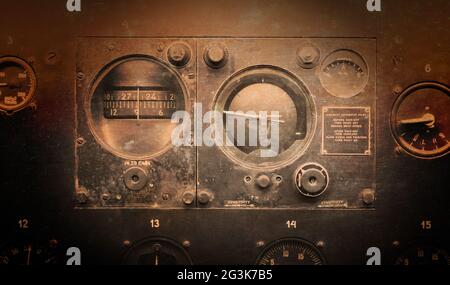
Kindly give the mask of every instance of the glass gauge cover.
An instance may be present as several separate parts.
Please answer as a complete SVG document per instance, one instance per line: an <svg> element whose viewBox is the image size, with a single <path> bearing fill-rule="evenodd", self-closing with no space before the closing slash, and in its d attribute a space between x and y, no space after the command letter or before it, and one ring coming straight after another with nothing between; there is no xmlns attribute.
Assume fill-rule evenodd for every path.
<svg viewBox="0 0 450 285"><path fill-rule="evenodd" d="M349 98L357 95L363 91L367 84L369 78L368 67L362 56L355 52L350 50L338 50L327 56L322 64L319 78L325 90L327 90L331 95L342 98Z"/></svg>
<svg viewBox="0 0 450 285"><path fill-rule="evenodd" d="M14 112L22 109L30 103L35 93L36 87L36 76L31 66L23 60L16 57L4 57L0 59L0 109L7 112Z"/></svg>
<svg viewBox="0 0 450 285"><path fill-rule="evenodd" d="M391 117L391 126L395 140L407 153L420 158L435 158L440 157L448 153L450 149L450 144L449 140L450 134L450 117L449 113L450 107L450 89L442 84L430 82L431 83L420 83L412 86L405 90L399 97L394 105Z"/></svg>
<svg viewBox="0 0 450 285"><path fill-rule="evenodd" d="M215 110L223 114L223 119L225 136L232 142L232 146L222 147L223 152L231 159L242 165L254 168L264 168L277 167L301 156L310 142L316 123L314 103L308 90L302 82L293 75L286 71L276 67L266 66L255 66L241 71L229 78L220 89L215 101ZM227 123L230 119L242 117L246 119L254 119L259 123L259 115L262 110L268 114L267 121L269 128L268 138L278 139L278 151L267 157L262 156L260 151L270 149L270 146L265 146L259 141L255 144L250 143L249 134L255 131L259 126L258 124L251 124L249 120L245 122L245 141L238 142L238 131L236 127L229 127ZM279 125L279 138L272 137L270 126L274 119ZM277 118L270 117L273 111L278 112Z"/></svg>
<svg viewBox="0 0 450 285"><path fill-rule="evenodd" d="M171 133L177 124L171 123L171 117L174 112L185 109L185 101L186 92L181 80L177 74L164 64L154 59L146 57L129 57L117 61L106 67L100 74L94 84L91 95L87 99L85 107L88 117L89 126L96 139L104 148L120 157L128 159L146 159L160 155L170 148L171 142Z"/></svg>
<svg viewBox="0 0 450 285"><path fill-rule="evenodd" d="M283 239L273 242L267 246L257 260L257 265L325 265L325 259L319 250L313 245L311 243L301 239L293 238L286 238L288 239Z"/></svg>

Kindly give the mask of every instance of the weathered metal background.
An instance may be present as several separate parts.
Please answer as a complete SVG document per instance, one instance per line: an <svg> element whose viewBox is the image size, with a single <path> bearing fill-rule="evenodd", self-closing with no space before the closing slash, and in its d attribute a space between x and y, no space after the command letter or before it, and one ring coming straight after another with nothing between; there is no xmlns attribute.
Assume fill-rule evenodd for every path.
<svg viewBox="0 0 450 285"><path fill-rule="evenodd" d="M450 5L448 1L382 1L383 12L369 13L364 0L322 1L142 1L82 1L82 13L70 13L65 10L66 0L46 1L3 1L0 23L0 55L14 55L30 61L37 75L36 110L27 109L10 116L0 116L2 163L0 225L0 241L4 246L21 241L45 244L51 239L57 239L62 246L79 246L83 253L83 263L118 263L128 248L126 241L134 242L148 237L163 236L181 243L189 241L188 252L194 264L253 264L262 249L256 245L260 241L267 243L285 237L299 237L315 243L323 241L321 250L329 264L365 264L367 248L374 246L382 248L382 263L393 263L402 250L413 244L432 243L449 250L448 173L449 156L434 160L421 160L395 151L396 144L391 134L389 123L390 111L398 95L394 91L422 81L436 81L450 85L450 39L448 35ZM120 209L79 209L74 199L76 170L75 166L77 54L78 39L91 37L124 38L226 38L226 42L238 38L246 44L244 38L318 38L334 38L333 45L338 46L342 38L371 38L376 44L376 82L370 83L376 86L375 170L360 168L361 174L375 173L376 206L373 210L239 209ZM229 185L223 189L242 187L242 180L236 182L226 173L218 180ZM24 231L17 228L18 219L29 219L29 229ZM425 231L421 227L421 221L432 221L432 229ZM297 220L297 228L287 228L287 220ZM149 226L152 219L159 219L160 225L157 229ZM205 166L199 175L209 175ZM349 158L349 164L357 163L357 159ZM335 161L326 168L331 173ZM213 190L219 193L221 185L216 185Z"/></svg>

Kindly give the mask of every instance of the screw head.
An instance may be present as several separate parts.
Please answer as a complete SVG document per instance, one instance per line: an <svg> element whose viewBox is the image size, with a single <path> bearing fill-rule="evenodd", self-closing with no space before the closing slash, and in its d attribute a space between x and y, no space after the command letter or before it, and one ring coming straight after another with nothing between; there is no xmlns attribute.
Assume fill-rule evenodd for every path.
<svg viewBox="0 0 450 285"><path fill-rule="evenodd" d="M263 247L265 244L265 242L263 241L257 241L256 243L256 247Z"/></svg>
<svg viewBox="0 0 450 285"><path fill-rule="evenodd" d="M205 191L201 191L198 196L198 202L203 205L205 205L209 203L211 198L210 194L209 193Z"/></svg>
<svg viewBox="0 0 450 285"><path fill-rule="evenodd" d="M372 189L366 188L368 189L364 189L361 193L361 198L364 204L367 205L372 205L374 203L375 199L375 191Z"/></svg>
<svg viewBox="0 0 450 285"><path fill-rule="evenodd" d="M397 95L401 93L402 91L402 87L400 85L396 84L393 88L392 90L395 95Z"/></svg>
<svg viewBox="0 0 450 285"><path fill-rule="evenodd" d="M86 204L88 201L88 195L86 190L82 189L78 191L76 195L77 202L81 204Z"/></svg>

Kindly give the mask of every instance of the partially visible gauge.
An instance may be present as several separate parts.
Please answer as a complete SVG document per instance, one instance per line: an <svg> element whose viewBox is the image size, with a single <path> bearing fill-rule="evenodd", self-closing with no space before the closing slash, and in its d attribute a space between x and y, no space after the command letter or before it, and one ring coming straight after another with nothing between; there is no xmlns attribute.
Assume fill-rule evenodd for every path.
<svg viewBox="0 0 450 285"><path fill-rule="evenodd" d="M232 144L221 148L224 153L231 159L236 161L241 165L253 168L274 168L290 162L302 155L312 139L316 122L314 103L306 86L296 77L283 69L273 66L252 66L238 72L229 78L220 89L215 101L215 110L223 114L223 122L226 127L224 131L225 135ZM261 143L260 116L262 112L267 113L268 134L272 141L277 138L277 149L271 149L273 145L268 146ZM234 127L235 122L245 120L245 138L239 137L241 129ZM278 137L276 138L271 128L272 123L278 123ZM256 142L251 143L250 134L254 134L258 138ZM263 151L271 155L262 155ZM233 122L231 126L228 122Z"/></svg>
<svg viewBox="0 0 450 285"><path fill-rule="evenodd" d="M362 56L355 52L350 50L337 50L327 56L322 64L321 71L319 77L323 87L332 95L341 98L349 98L357 95L363 91L368 82L369 76L368 67Z"/></svg>
<svg viewBox="0 0 450 285"><path fill-rule="evenodd" d="M115 155L127 159L147 159L160 155L169 149L171 145L171 134L176 125L171 122L172 113L185 109L186 91L180 78L176 73L163 63L153 58L141 56L130 56L114 62L105 68L94 83L91 93L87 98L85 105L89 126L94 136L103 147Z"/></svg>
<svg viewBox="0 0 450 285"><path fill-rule="evenodd" d="M428 245L422 246L415 246L408 249L405 253L398 257L395 263L397 265L405 265L403 266L412 265L450 265L450 258L446 251L440 248Z"/></svg>
<svg viewBox="0 0 450 285"><path fill-rule="evenodd" d="M288 238L274 241L266 247L258 258L257 265L325 265L325 259L319 250L313 245L311 243L301 239L295 238Z"/></svg>
<svg viewBox="0 0 450 285"><path fill-rule="evenodd" d="M161 238L152 238L139 242L126 253L123 263L127 265L150 265L154 266L163 265L193 265L189 255L183 247L174 241L165 238Z"/></svg>
<svg viewBox="0 0 450 285"><path fill-rule="evenodd" d="M450 135L450 89L442 84L431 82L427 82L414 85L406 89L395 102L391 116L391 126L395 140L407 153L420 158L436 158L448 154L450 147L449 139Z"/></svg>
<svg viewBox="0 0 450 285"><path fill-rule="evenodd" d="M57 240L52 239L52 240L43 243L27 241L17 241L3 246L0 250L0 266L3 265L52 265L61 264L63 256L61 249Z"/></svg>
<svg viewBox="0 0 450 285"><path fill-rule="evenodd" d="M12 113L20 110L27 106L31 101L35 93L36 87L36 76L31 66L22 59L15 57L2 57L0 60L0 109L8 113Z"/></svg>

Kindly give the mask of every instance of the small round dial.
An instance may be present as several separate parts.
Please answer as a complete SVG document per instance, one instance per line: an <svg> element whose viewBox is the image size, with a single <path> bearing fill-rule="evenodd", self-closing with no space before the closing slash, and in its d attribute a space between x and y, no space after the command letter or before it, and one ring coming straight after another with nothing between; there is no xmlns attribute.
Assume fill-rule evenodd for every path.
<svg viewBox="0 0 450 285"><path fill-rule="evenodd" d="M450 265L450 258L446 251L443 250L443 249L428 245L422 246L415 246L409 249L404 253L398 257L395 264L398 265L403 265L405 266L410 265Z"/></svg>
<svg viewBox="0 0 450 285"><path fill-rule="evenodd" d="M183 247L174 241L164 238L151 238L143 241L139 242L128 251L124 259L124 263L128 265L150 265L154 266L163 265L191 265L192 263L189 255Z"/></svg>
<svg viewBox="0 0 450 285"><path fill-rule="evenodd" d="M4 57L0 59L0 109L9 113L21 110L29 104L33 97L36 89L36 76L31 66L23 60L16 57Z"/></svg>
<svg viewBox="0 0 450 285"><path fill-rule="evenodd" d="M324 88L333 96L344 98L349 98L357 95L364 89L367 84L369 75L367 65L362 57L354 51L346 50L339 50L330 54L323 62L320 75L320 80Z"/></svg>
<svg viewBox="0 0 450 285"><path fill-rule="evenodd" d="M273 242L267 246L257 260L257 265L324 265L325 261L324 257L316 247L310 243L304 240L296 238L286 238Z"/></svg>
<svg viewBox="0 0 450 285"><path fill-rule="evenodd" d="M450 89L441 84L431 82L417 84L406 89L399 97L395 103L391 117L391 127L395 138L398 144L408 153L420 158L434 158L442 156L448 153L450 149L450 144L449 140L450 134L450 120L449 116L450 104Z"/></svg>
<svg viewBox="0 0 450 285"><path fill-rule="evenodd" d="M50 265L61 264L62 260L64 256L61 248L57 240L53 239L43 243L25 240L20 240L4 245L0 250L0 266L3 265Z"/></svg>

